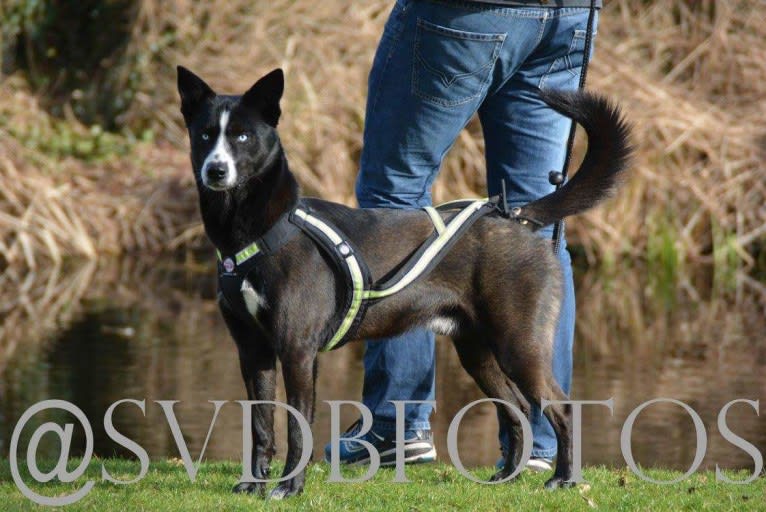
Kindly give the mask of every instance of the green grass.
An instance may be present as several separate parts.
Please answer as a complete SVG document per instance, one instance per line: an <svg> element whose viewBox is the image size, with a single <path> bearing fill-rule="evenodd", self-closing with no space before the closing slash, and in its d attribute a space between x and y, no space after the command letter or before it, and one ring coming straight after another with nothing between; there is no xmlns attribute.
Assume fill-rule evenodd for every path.
<svg viewBox="0 0 766 512"><path fill-rule="evenodd" d="M720 510L766 510L766 480L762 477L749 484L736 485L717 482L713 472L698 473L681 483L672 485L658 485L643 481L626 469L586 468L583 473L588 483L572 489L549 491L542 489L547 475L525 473L513 484L485 485L471 482L450 465L438 464L408 467L406 471L411 483L393 483L394 471L382 468L372 480L359 483L326 483L330 467L323 463L309 466L306 490L302 495L280 502L266 502L255 496L234 495L229 492L240 472L238 464L231 462L208 462L201 466L195 483L191 483L181 462L153 461L146 477L134 485L116 485L100 481L101 461L93 460L86 474L97 482L90 494L65 510L113 511L240 510L345 510L418 511L479 510L483 512L499 510ZM23 496L12 481L8 460L0 462L0 509L6 511L48 509L33 503ZM128 480L138 475L138 462L108 459L106 466L112 476ZM47 496L70 494L82 485L84 478L78 484L34 484L33 489ZM668 480L679 476L678 472L662 470L646 470L653 478ZM477 477L488 478L492 471L489 467L475 471ZM344 470L347 477L363 475L362 468ZM747 473L726 473L731 478L747 478ZM52 466L40 464L43 471Z"/></svg>

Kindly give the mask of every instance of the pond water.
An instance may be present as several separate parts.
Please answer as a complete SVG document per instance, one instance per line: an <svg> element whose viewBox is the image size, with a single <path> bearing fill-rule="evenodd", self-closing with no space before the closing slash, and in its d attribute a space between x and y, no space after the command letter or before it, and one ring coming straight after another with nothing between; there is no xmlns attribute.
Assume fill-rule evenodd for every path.
<svg viewBox="0 0 766 512"><path fill-rule="evenodd" d="M184 435L195 460L202 446L212 418L213 406L208 400L228 400L215 425L206 452L206 459L241 459L241 408L232 401L246 399L234 346L213 303L215 284L210 264L159 258L152 260L100 261L21 274L5 269L0 284L0 457L7 457L12 431L22 413L35 402L53 398L68 400L82 409L93 424L96 455L127 454L104 434L102 419L108 406L124 397L147 401L145 417L135 406L125 405L115 413L115 428L143 446L153 458L178 457L178 451L160 407L151 400L180 400L175 409ZM583 418L583 459L586 464L625 465L620 446L620 429L631 411L648 400L661 397L682 401L698 413L706 429L707 449L702 467L752 468L752 457L725 440L718 431L717 416L722 406L735 399L759 400L766 397L766 288L752 277L741 275L721 284L705 268L669 283L653 283L649 269L634 268L611 273L577 272L578 310L573 398L585 400L614 399L614 415L603 407L585 407ZM680 406L664 403L646 408L635 422L632 438L633 456L640 465L687 469L695 458L696 438L692 418ZM320 357L313 447L318 458L329 435L329 407L321 400L356 400L360 399L362 344L354 344ZM438 343L437 406L433 426L440 459L449 462L445 437L450 422L461 407L484 396L461 368L450 342ZM459 437L460 455L466 467L493 464L499 455L494 408L487 403L473 408L462 420ZM744 403L730 409L726 420L732 431L765 452L766 448L766 420ZM277 413L278 457L284 457L286 421L283 412ZM344 427L356 418L355 411L350 406L341 411ZM33 429L29 424L22 433L22 451ZM83 437L77 428L75 451L84 449ZM39 415L38 421L63 418L53 413ZM59 446L43 443L43 449L57 455ZM281 386L277 398L285 401Z"/></svg>

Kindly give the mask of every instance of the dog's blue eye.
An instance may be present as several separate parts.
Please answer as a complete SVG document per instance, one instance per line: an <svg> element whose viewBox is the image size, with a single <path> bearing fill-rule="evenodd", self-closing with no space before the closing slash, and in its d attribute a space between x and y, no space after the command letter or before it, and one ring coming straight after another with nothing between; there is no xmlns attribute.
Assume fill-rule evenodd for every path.
<svg viewBox="0 0 766 512"><path fill-rule="evenodd" d="M243 133L243 134L238 135L237 140L240 142L244 142L248 140L248 135Z"/></svg>
<svg viewBox="0 0 766 512"><path fill-rule="evenodd" d="M211 138L210 137L209 134L205 133L204 132L201 136L202 140L207 141Z"/></svg>

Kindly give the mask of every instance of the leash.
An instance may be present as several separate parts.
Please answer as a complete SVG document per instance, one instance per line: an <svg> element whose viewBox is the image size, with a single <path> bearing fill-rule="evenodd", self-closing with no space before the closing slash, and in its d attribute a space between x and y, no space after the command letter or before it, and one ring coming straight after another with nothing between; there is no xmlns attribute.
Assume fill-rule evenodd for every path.
<svg viewBox="0 0 766 512"><path fill-rule="evenodd" d="M585 87L592 43L594 20L595 22L596 0L590 0L590 4L584 46L584 55L578 88L582 91ZM567 149L564 164L561 172L553 171L549 172L549 182L558 190L566 182L568 168L570 164L576 132L576 123L572 120L567 145ZM558 254L560 248L564 225L564 220L560 219L554 225L552 237L554 254Z"/></svg>

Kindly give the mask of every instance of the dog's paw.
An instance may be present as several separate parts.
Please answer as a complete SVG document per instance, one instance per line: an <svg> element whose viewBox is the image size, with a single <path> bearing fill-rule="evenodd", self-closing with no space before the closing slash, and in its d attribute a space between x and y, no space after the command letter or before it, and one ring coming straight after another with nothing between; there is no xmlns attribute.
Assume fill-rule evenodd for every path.
<svg viewBox="0 0 766 512"><path fill-rule="evenodd" d="M236 494L257 494L264 498L265 495L265 486L263 483L247 482L240 482L232 488L232 492Z"/></svg>
<svg viewBox="0 0 766 512"><path fill-rule="evenodd" d="M512 478L508 479L509 475L511 475L516 468L508 470L502 469L498 471L490 478L490 482L499 482L507 480L508 482L512 482L518 479L520 473L518 473Z"/></svg>
<svg viewBox="0 0 766 512"><path fill-rule="evenodd" d="M279 485L270 492L268 500L281 500L288 497L297 495L301 493L303 489L297 485L293 485L292 486L290 482L286 482Z"/></svg>
<svg viewBox="0 0 766 512"><path fill-rule="evenodd" d="M570 488L575 486L576 482L566 479L562 477L558 477L554 476L545 483L545 488L549 490L557 489L562 488Z"/></svg>

